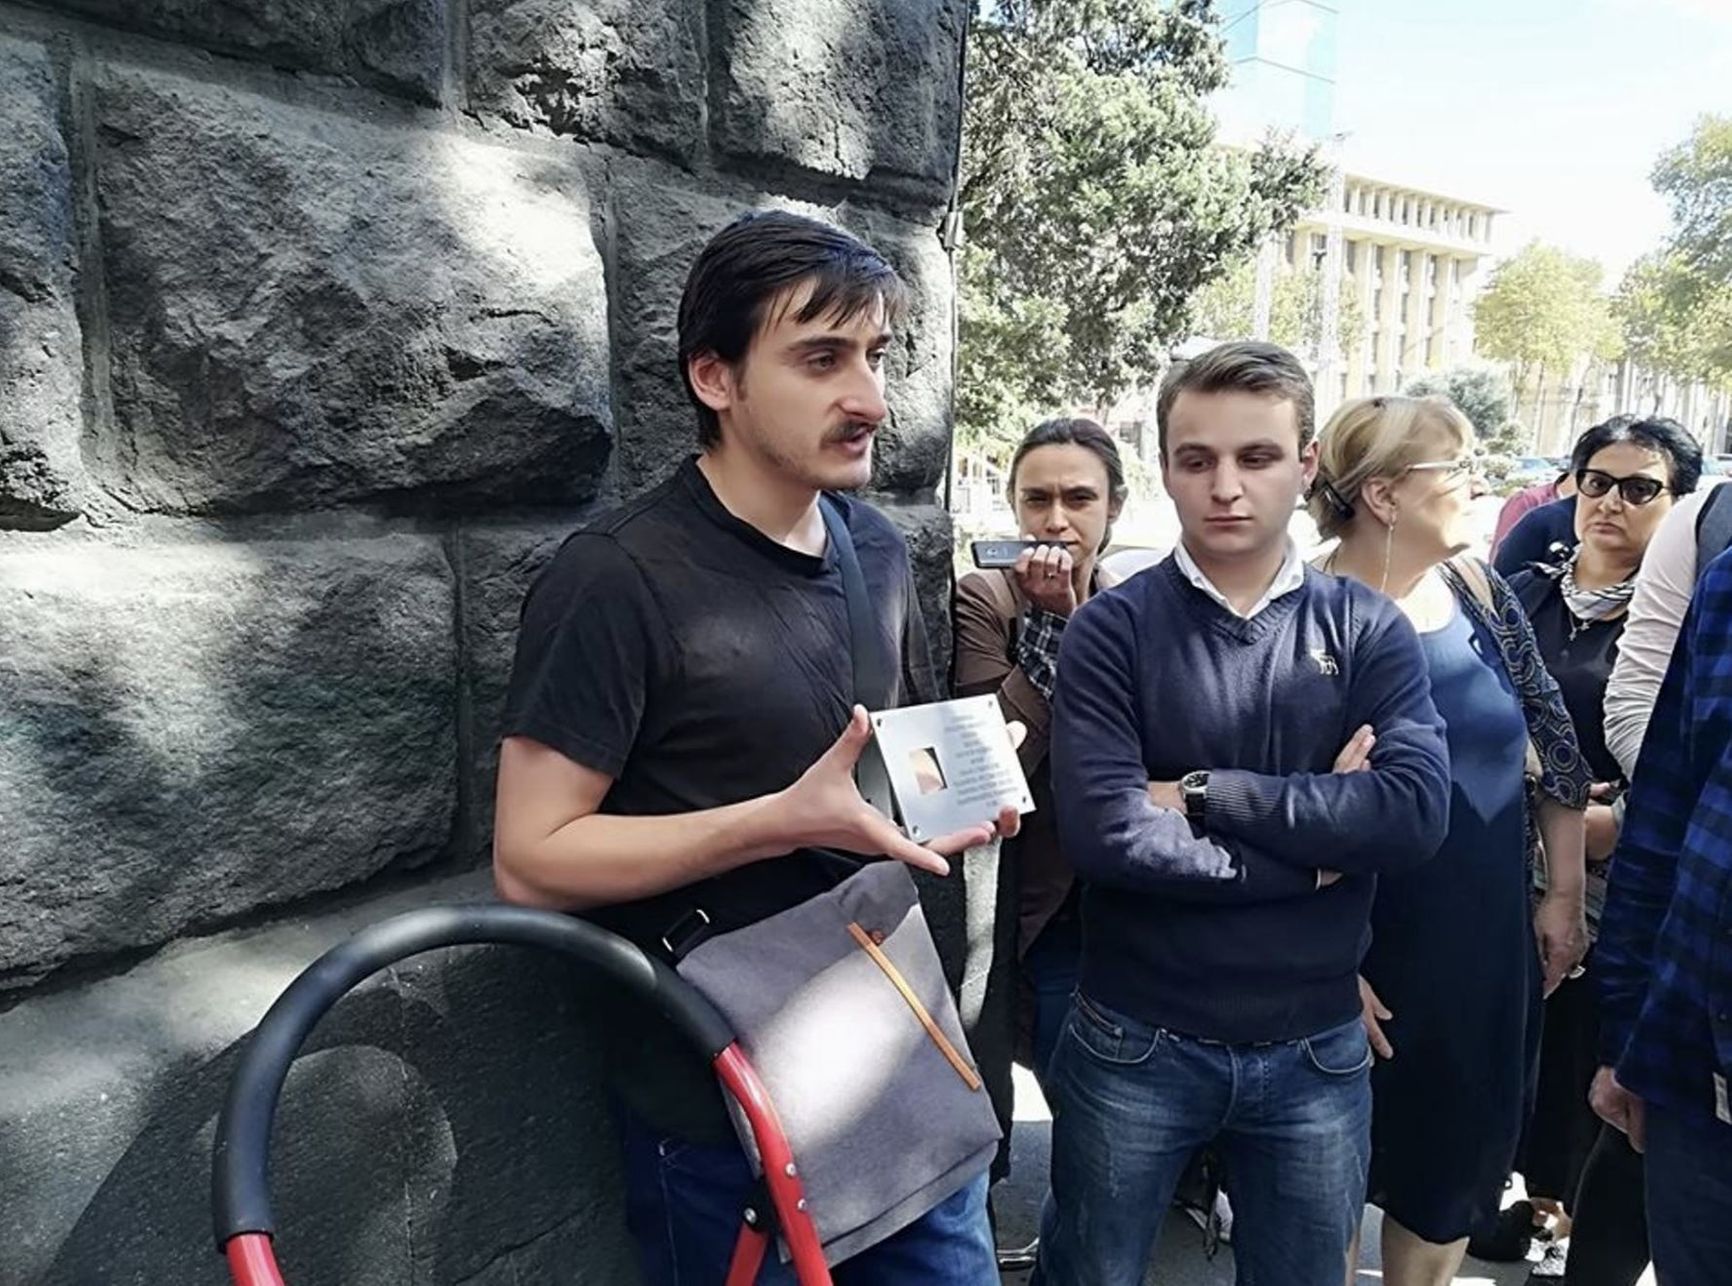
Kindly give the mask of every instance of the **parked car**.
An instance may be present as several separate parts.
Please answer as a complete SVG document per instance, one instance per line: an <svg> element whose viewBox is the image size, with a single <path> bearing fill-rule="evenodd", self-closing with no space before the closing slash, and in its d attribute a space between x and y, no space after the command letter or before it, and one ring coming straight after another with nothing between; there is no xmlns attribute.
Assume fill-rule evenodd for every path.
<svg viewBox="0 0 1732 1286"><path fill-rule="evenodd" d="M1505 483L1512 491L1554 480L1567 468L1567 460L1530 455L1517 458L1505 477Z"/></svg>

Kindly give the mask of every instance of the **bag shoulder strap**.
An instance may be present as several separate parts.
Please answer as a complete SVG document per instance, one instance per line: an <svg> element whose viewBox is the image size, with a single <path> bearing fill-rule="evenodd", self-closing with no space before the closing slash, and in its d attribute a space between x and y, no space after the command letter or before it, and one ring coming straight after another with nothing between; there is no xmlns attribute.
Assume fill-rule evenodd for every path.
<svg viewBox="0 0 1732 1286"><path fill-rule="evenodd" d="M890 669L851 534L839 503L828 494L820 496L820 507L830 542L834 549L842 579L848 615L853 683L852 700L870 711L883 709L891 700L894 674ZM893 816L894 798L885 766L875 744L869 745L855 766L855 782L863 798L888 816Z"/></svg>
<svg viewBox="0 0 1732 1286"><path fill-rule="evenodd" d="M1495 619L1497 608L1484 562L1469 555L1462 555L1451 559L1449 565L1479 604Z"/></svg>
<svg viewBox="0 0 1732 1286"><path fill-rule="evenodd" d="M889 699L893 688L892 679L852 537L839 504L828 494L820 496L820 507L828 536L840 570L847 607L853 677L853 700L870 710L882 708Z"/></svg>
<svg viewBox="0 0 1732 1286"><path fill-rule="evenodd" d="M1697 580L1702 577L1710 563L1732 544L1732 500L1727 497L1732 491L1732 483L1722 483L1712 488L1704 503L1698 511L1696 523L1697 551Z"/></svg>

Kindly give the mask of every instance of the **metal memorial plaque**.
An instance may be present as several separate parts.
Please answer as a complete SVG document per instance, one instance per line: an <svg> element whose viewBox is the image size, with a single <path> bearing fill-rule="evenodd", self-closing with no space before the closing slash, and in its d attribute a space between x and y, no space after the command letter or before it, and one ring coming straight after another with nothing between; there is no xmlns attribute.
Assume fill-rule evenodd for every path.
<svg viewBox="0 0 1732 1286"><path fill-rule="evenodd" d="M1024 814L1034 811L1033 800L997 699L992 694L876 712L870 716L876 740L871 747L883 772L872 776L887 783L890 799L872 797L883 789L863 790L870 803L900 820L910 837L921 842L994 820L1002 807L1009 806Z"/></svg>

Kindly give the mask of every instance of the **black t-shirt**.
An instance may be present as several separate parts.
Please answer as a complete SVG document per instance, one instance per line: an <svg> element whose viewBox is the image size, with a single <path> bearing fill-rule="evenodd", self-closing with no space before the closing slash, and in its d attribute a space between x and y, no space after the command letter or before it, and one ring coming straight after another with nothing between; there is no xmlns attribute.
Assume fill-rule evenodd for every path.
<svg viewBox="0 0 1732 1286"><path fill-rule="evenodd" d="M1494 568L1507 579L1534 563L1550 560L1552 546L1558 543L1572 548L1578 543L1575 533L1576 497L1569 497L1532 509L1520 519L1499 545L1493 561Z"/></svg>
<svg viewBox="0 0 1732 1286"><path fill-rule="evenodd" d="M1566 605L1559 580L1533 571L1518 571L1509 582L1527 611L1542 658L1558 686L1577 733L1578 741L1596 782L1614 782L1622 779L1622 772L1606 744L1604 732L1604 698L1626 619L1622 614L1610 620L1587 623L1578 622Z"/></svg>
<svg viewBox="0 0 1732 1286"><path fill-rule="evenodd" d="M854 700L847 604L833 549L814 557L781 545L730 513L716 497L693 457L662 484L570 537L537 579L525 600L503 731L533 739L615 780L599 811L619 815L667 815L723 806L779 790L793 783L840 735ZM755 922L829 889L859 868L859 861L843 854L804 851L749 864L672 893L596 913L594 918L649 948L692 907L701 907L719 933ZM835 496L847 521L887 653L903 660L887 705L934 700L937 694L905 542L887 518L865 503ZM616 1083L630 1103L666 1132L704 1138L726 1137L727 1127L709 1070L671 1045L659 1024L626 1022L636 1049L620 1048Z"/></svg>

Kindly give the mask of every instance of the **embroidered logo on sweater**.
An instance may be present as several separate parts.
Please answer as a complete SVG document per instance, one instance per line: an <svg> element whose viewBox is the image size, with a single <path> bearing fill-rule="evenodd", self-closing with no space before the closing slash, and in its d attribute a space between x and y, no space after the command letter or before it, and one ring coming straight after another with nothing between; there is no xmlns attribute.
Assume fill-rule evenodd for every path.
<svg viewBox="0 0 1732 1286"><path fill-rule="evenodd" d="M1318 667L1320 675L1327 676L1339 676L1340 672L1338 662L1334 656L1324 649L1312 649L1309 654Z"/></svg>

